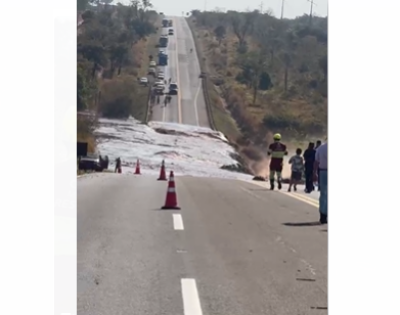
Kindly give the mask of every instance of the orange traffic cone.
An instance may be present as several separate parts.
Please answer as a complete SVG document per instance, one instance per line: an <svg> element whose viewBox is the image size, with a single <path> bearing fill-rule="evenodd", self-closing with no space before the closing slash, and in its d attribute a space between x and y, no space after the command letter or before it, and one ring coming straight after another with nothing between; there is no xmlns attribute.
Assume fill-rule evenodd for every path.
<svg viewBox="0 0 400 315"><path fill-rule="evenodd" d="M180 210L180 207L177 206L177 197L176 193L175 188L174 176L173 171L171 171L169 180L168 185L167 193L166 197L165 204L161 209L171 209Z"/></svg>
<svg viewBox="0 0 400 315"><path fill-rule="evenodd" d="M133 174L137 175L141 175L140 170L140 165L139 160L138 158L136 165L135 173Z"/></svg>
<svg viewBox="0 0 400 315"><path fill-rule="evenodd" d="M163 159L162 162L160 173L158 180L167 180L165 168L165 164Z"/></svg>

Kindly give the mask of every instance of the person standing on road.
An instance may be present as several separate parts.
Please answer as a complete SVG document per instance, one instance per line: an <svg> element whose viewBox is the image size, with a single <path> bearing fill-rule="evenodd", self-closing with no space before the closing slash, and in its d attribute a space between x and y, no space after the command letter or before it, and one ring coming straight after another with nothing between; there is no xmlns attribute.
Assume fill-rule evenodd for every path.
<svg viewBox="0 0 400 315"><path fill-rule="evenodd" d="M277 133L273 136L274 142L269 145L268 153L271 157L269 168L270 172L269 178L270 180L270 190L274 190L275 173L276 174L278 185L279 190L282 188L281 175L283 167L283 160L284 156L288 154L286 145L280 142L281 140L281 135Z"/></svg>
<svg viewBox="0 0 400 315"><path fill-rule="evenodd" d="M318 140L316 143L316 145L315 150L316 150L320 147L322 143L321 140ZM319 180L320 176L319 173L319 169L318 172L318 180L317 184L318 188L318 191L320 191L320 187Z"/></svg>
<svg viewBox="0 0 400 315"><path fill-rule="evenodd" d="M294 191L297 191L297 185L300 181L302 179L302 175L304 170L303 158L301 155L302 151L299 147L296 151L296 155L292 156L287 163L291 164L291 175L290 182L288 190L288 192L291 192L291 188L293 184Z"/></svg>
<svg viewBox="0 0 400 315"><path fill-rule="evenodd" d="M328 157L327 142L320 146L316 152L315 157L314 172L313 176L315 180L319 180L320 190L319 204L320 220L320 224L327 224L328 206L328 169L327 171L328 165L327 159Z"/></svg>
<svg viewBox="0 0 400 315"><path fill-rule="evenodd" d="M305 186L306 186L305 191L306 193L310 193L314 190L313 179L313 171L315 158L315 154L314 143L310 142L308 147L305 151L303 157L304 157L305 165L304 163L305 169L305 181L306 179Z"/></svg>
<svg viewBox="0 0 400 315"><path fill-rule="evenodd" d="M121 163L122 165L120 157L118 157L115 162L116 162L115 173L121 173Z"/></svg>

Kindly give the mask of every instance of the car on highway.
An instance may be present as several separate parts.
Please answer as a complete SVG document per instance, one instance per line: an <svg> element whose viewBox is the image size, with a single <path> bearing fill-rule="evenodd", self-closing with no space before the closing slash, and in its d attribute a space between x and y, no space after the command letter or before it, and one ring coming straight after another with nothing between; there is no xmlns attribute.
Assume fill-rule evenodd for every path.
<svg viewBox="0 0 400 315"><path fill-rule="evenodd" d="M153 87L155 91L155 92L157 95L161 95L164 94L165 86L163 82L162 83L156 84L155 83Z"/></svg>
<svg viewBox="0 0 400 315"><path fill-rule="evenodd" d="M164 80L165 76L163 72L159 72L157 75L157 78L160 80Z"/></svg>
<svg viewBox="0 0 400 315"><path fill-rule="evenodd" d="M149 82L147 77L141 77L139 81L141 85L146 86L147 86Z"/></svg>
<svg viewBox="0 0 400 315"><path fill-rule="evenodd" d="M178 87L177 83L173 82L172 83L171 82L169 86L169 90L168 94L171 95L177 95L178 93Z"/></svg>
<svg viewBox="0 0 400 315"><path fill-rule="evenodd" d="M173 82L169 85L169 90L168 94L171 95L178 95L178 87L177 83Z"/></svg>
<svg viewBox="0 0 400 315"><path fill-rule="evenodd" d="M102 172L103 170L108 168L109 161L107 155L104 159L101 155L97 154L88 154L85 156L80 157L79 156L78 165L79 170L90 171Z"/></svg>
<svg viewBox="0 0 400 315"><path fill-rule="evenodd" d="M170 90L178 90L178 86L177 83L173 82L171 84L170 82L169 89Z"/></svg>
<svg viewBox="0 0 400 315"><path fill-rule="evenodd" d="M169 29L168 31L168 35L174 35L174 30L173 29Z"/></svg>
<svg viewBox="0 0 400 315"><path fill-rule="evenodd" d="M154 67L150 67L148 71L149 76L150 75L154 75L155 77L156 73L156 68Z"/></svg>
<svg viewBox="0 0 400 315"><path fill-rule="evenodd" d="M151 67L156 67L156 61L152 60L152 62L151 60L149 64L150 66Z"/></svg>
<svg viewBox="0 0 400 315"><path fill-rule="evenodd" d="M156 81L155 82L153 86L155 87L153 88L160 89L162 88L163 91L165 88L165 84L163 80L158 80Z"/></svg>

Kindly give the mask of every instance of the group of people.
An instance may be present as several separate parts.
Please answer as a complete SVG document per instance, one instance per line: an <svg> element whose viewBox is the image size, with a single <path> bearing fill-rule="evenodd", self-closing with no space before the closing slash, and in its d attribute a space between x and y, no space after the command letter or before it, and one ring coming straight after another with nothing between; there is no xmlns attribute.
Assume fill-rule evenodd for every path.
<svg viewBox="0 0 400 315"><path fill-rule="evenodd" d="M307 148L302 156L303 151L299 147L296 151L296 154L289 159L289 164L291 164L291 174L290 183L288 191L290 192L293 185L294 190L297 191L296 187L298 183L302 180L304 173L305 181L305 192L310 193L315 190L315 183L320 191L319 178L319 175L315 181L314 171L314 167L315 161L316 151L322 144L319 139L316 143L310 142Z"/></svg>
<svg viewBox="0 0 400 315"><path fill-rule="evenodd" d="M289 163L291 166L291 174L288 192L291 192L292 186L294 191L297 191L297 185L305 174L305 192L310 193L315 190L315 183L317 184L318 190L320 193L319 203L320 217L320 224L326 224L327 222L327 151L327 141L323 145L321 141L317 141L316 143L310 142L308 147L302 156L302 149L298 148L295 155L289 158ZM270 189L274 191L275 185L275 176L277 179L278 190L282 189L282 173L284 156L288 155L287 146L281 142L281 134L275 134L273 138L274 142L269 146L268 155L271 156L270 164L269 168L270 172L269 178L270 182Z"/></svg>

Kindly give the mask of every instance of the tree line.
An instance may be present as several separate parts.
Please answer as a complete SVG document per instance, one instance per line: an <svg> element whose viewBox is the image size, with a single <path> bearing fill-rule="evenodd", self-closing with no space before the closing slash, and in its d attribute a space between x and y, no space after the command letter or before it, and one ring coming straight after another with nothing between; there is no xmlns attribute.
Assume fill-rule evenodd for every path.
<svg viewBox="0 0 400 315"><path fill-rule="evenodd" d="M220 85L226 92L228 108L244 133L250 137L256 135L259 141L263 141L267 133L273 131L285 132L290 135L309 134L320 134L326 132L327 118L327 83L328 75L327 46L328 42L327 29L327 18L303 16L293 19L279 19L270 14L257 11L241 12L232 11L222 12L203 12L193 10L189 19L195 27L203 43L203 49L206 53L208 69L216 85Z"/></svg>
<svg viewBox="0 0 400 315"><path fill-rule="evenodd" d="M158 18L158 14L152 8L152 4L147 0L132 0L129 5L111 5L112 0L77 0L78 11L84 22L78 27L77 48L77 108L78 112L77 123L77 140L88 143L88 152L94 152L96 148L96 142L93 133L96 126L98 116L110 118L126 118L131 115L140 120L147 110L147 92L139 87L137 80L145 48L143 44L144 40L156 31L155 22ZM143 59L147 61L147 56Z"/></svg>
<svg viewBox="0 0 400 315"><path fill-rule="evenodd" d="M134 105L134 96L137 86L135 79L139 66L136 55L143 52L135 51L136 44L156 31L154 23L158 16L156 12L151 10L152 4L147 0L133 0L128 7L122 4L110 5L105 2L78 0L78 7L82 6L87 9L81 14L84 22L78 31L77 46L77 107L78 111L87 110L98 110L102 116L111 117L128 117ZM130 87L123 92L126 86ZM93 108L96 104L99 108Z"/></svg>

